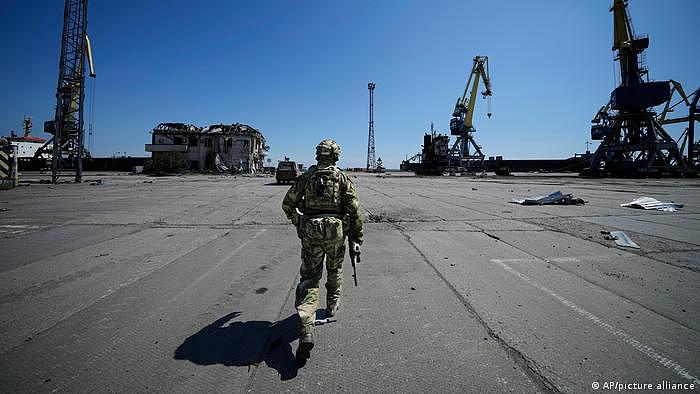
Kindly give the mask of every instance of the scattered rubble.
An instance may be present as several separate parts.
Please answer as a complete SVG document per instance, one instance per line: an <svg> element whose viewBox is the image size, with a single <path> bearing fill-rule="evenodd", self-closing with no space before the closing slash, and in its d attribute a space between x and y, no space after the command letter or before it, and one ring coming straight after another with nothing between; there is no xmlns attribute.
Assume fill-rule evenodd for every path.
<svg viewBox="0 0 700 394"><path fill-rule="evenodd" d="M529 197L522 199L514 199L510 202L522 205L548 205L552 204L563 205L581 205L585 204L585 200L578 198L574 198L572 194L564 194L560 191L556 191L547 195Z"/></svg>
<svg viewBox="0 0 700 394"><path fill-rule="evenodd" d="M220 172L226 173L230 171L230 169L224 162L220 155L217 153L215 157L214 164L215 169Z"/></svg>
<svg viewBox="0 0 700 394"><path fill-rule="evenodd" d="M613 232L605 231L601 231L601 233L605 239L614 240L617 245L623 247L627 247L631 248L640 249L640 246L633 241L631 239L625 232L621 231L611 231Z"/></svg>

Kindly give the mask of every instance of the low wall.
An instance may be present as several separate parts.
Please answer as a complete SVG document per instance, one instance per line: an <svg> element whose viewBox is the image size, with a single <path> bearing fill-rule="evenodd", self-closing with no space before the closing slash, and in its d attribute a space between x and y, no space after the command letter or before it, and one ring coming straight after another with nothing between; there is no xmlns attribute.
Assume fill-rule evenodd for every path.
<svg viewBox="0 0 700 394"><path fill-rule="evenodd" d="M85 160L83 163L83 169L86 171L132 171L134 166L144 166L145 162L151 158L144 157L121 157L119 158L93 158L89 160Z"/></svg>

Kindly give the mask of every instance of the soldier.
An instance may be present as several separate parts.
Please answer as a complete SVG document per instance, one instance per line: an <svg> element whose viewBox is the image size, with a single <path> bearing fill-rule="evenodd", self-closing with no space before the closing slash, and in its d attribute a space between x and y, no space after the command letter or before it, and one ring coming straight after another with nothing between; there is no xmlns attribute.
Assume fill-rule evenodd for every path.
<svg viewBox="0 0 700 394"><path fill-rule="evenodd" d="M300 276L300 281L297 287L295 306L299 315L300 333L296 358L301 361L308 359L314 344L314 324L319 292L319 282L322 275L323 263L325 258L327 273L326 316L330 317L336 314L342 289L342 264L345 252L344 240L347 235L351 254L359 255L363 234L358 198L354 187L348 176L335 166L340 154L340 147L335 141L327 139L320 142L316 148L317 165L311 167L297 179L284 198L282 207L285 214L295 226L302 245Z"/></svg>

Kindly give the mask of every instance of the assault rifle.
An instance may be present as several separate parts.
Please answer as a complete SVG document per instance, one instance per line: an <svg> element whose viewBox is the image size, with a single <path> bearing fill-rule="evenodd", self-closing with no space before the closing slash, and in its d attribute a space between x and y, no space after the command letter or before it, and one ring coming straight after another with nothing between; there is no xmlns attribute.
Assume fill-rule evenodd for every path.
<svg viewBox="0 0 700 394"><path fill-rule="evenodd" d="M357 282L356 263L360 263L361 261L361 256L359 250L357 252L353 250L353 246L354 242L348 240L349 251L350 259L353 270L353 274L354 286L358 286Z"/></svg>

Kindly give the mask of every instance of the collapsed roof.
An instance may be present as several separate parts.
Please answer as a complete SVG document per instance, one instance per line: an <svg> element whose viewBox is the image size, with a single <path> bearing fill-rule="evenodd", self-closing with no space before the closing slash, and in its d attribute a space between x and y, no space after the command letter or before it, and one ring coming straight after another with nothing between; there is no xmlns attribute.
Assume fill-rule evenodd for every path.
<svg viewBox="0 0 700 394"><path fill-rule="evenodd" d="M207 134L240 135L251 135L261 139L264 141L265 139L261 132L257 129L249 125L239 123L211 125L203 128L194 125L182 123L161 123L152 129L154 133L184 133Z"/></svg>
<svg viewBox="0 0 700 394"><path fill-rule="evenodd" d="M181 123L161 123L152 129L154 133L174 133L172 132L181 133L200 133L202 130L202 128L189 124Z"/></svg>
<svg viewBox="0 0 700 394"><path fill-rule="evenodd" d="M229 125L223 124L211 125L206 127L202 129L201 133L214 134L235 134L254 135L260 138L264 139L264 138L258 129L248 125L239 123L234 123Z"/></svg>

